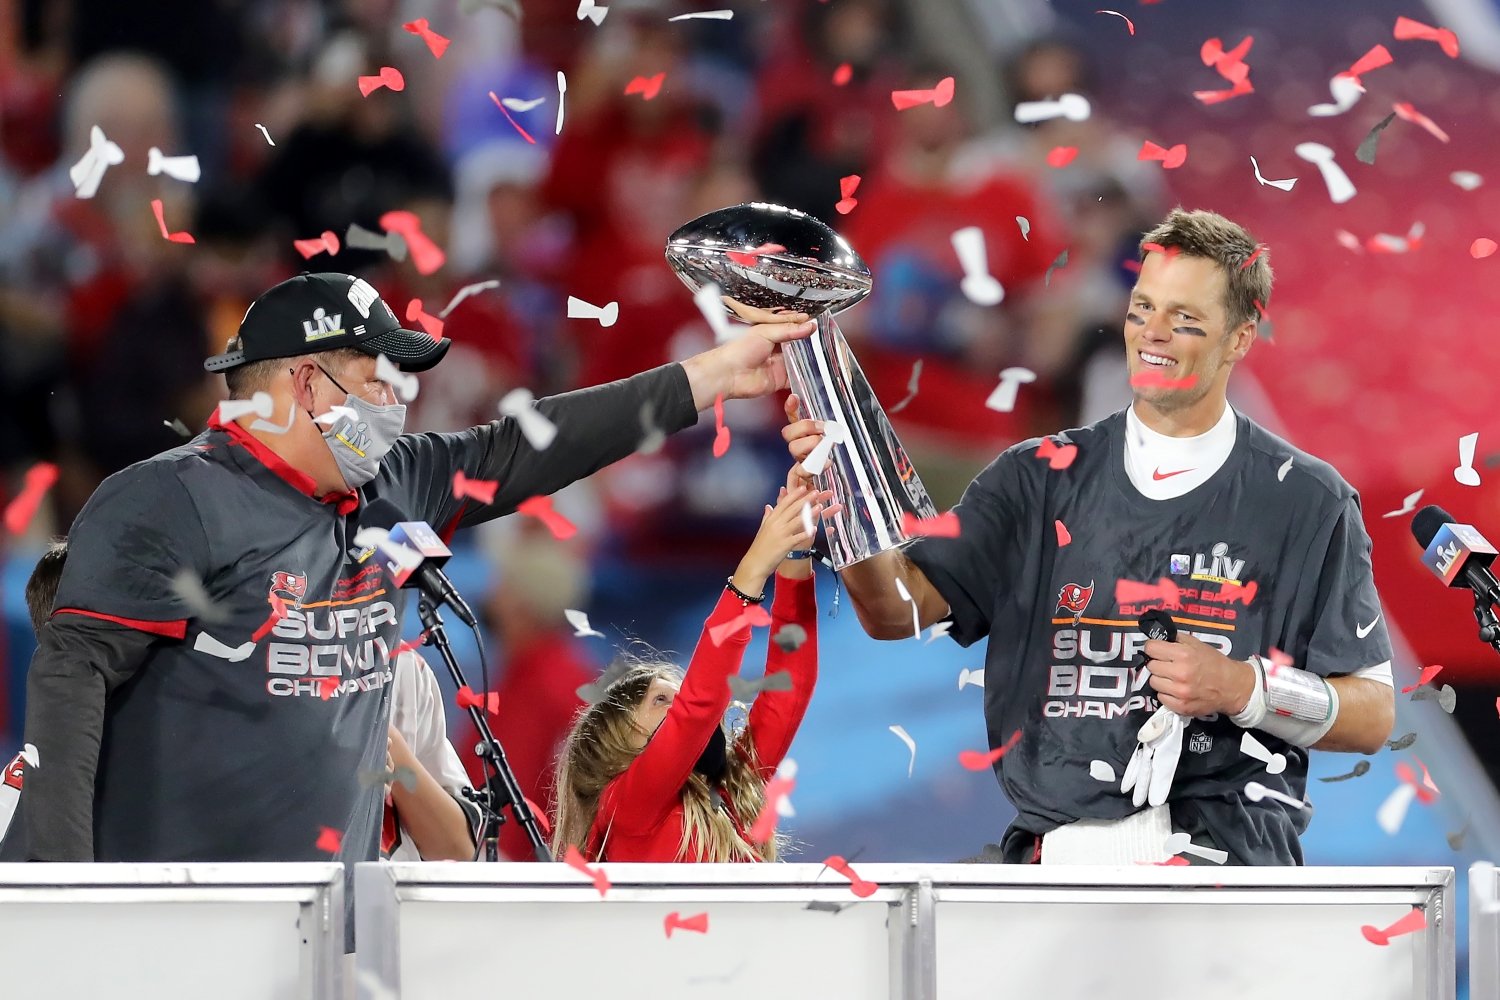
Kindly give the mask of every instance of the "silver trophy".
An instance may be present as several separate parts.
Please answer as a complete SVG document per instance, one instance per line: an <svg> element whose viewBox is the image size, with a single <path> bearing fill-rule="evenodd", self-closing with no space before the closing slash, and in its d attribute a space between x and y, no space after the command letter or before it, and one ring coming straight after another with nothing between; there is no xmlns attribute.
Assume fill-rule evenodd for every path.
<svg viewBox="0 0 1500 1000"><path fill-rule="evenodd" d="M844 509L824 521L829 553L836 570L906 542L903 515L934 518L936 510L832 315L863 300L873 288L870 271L858 254L830 227L803 212L771 204L749 203L708 213L679 228L668 240L665 259L693 292L716 285L720 303L737 316L739 305L769 312L802 312L816 319L817 329L810 338L786 344L783 350L791 388L801 401L806 414L840 428L818 480Z"/></svg>

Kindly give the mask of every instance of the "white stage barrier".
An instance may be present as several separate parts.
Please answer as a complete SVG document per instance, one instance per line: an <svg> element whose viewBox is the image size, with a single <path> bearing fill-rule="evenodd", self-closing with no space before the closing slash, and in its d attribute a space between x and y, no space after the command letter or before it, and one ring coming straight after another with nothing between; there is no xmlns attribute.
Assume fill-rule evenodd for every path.
<svg viewBox="0 0 1500 1000"><path fill-rule="evenodd" d="M1469 871L1469 995L1472 1000L1500 1000L1500 913L1493 909L1500 897L1500 875L1493 863L1474 864Z"/></svg>
<svg viewBox="0 0 1500 1000"><path fill-rule="evenodd" d="M1125 1000L1234 1000L1238 998L1400 1000L1453 1000L1455 985L1452 868L1261 868L1197 867L1073 868L1032 866L855 864L858 874L881 887L864 901L853 896L844 878L815 864L739 865L602 865L612 885L604 899L581 873L561 864L360 864L355 872L360 1000L443 1000L474 995L660 1000L664 997L818 998L822 1000ZM1378 946L1364 939L1360 926L1387 927L1416 907L1423 908L1428 928ZM669 941L663 921L674 910L683 918L708 913L708 934L677 930ZM843 906L837 913L806 908L813 901Z"/></svg>
<svg viewBox="0 0 1500 1000"><path fill-rule="evenodd" d="M33 864L0 864L0 997L75 1000L339 1000L344 940L344 866L330 863L156 864Z"/></svg>

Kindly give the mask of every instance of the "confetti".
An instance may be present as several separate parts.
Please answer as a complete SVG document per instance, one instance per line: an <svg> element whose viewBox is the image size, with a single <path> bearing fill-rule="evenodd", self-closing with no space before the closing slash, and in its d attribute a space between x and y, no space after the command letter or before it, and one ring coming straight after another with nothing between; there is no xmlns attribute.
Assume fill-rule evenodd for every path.
<svg viewBox="0 0 1500 1000"><path fill-rule="evenodd" d="M1174 169L1181 166L1185 161L1187 154L1187 148L1185 144L1177 144L1168 149L1146 140L1137 156L1137 161L1160 160L1165 169Z"/></svg>
<svg viewBox="0 0 1500 1000"><path fill-rule="evenodd" d="M1414 785L1404 783L1397 786L1384 801L1377 811L1376 818L1378 824L1387 835L1394 836L1398 834L1412 802L1416 798L1418 789Z"/></svg>
<svg viewBox="0 0 1500 1000"><path fill-rule="evenodd" d="M1381 516L1387 518L1401 516L1415 511L1416 505L1420 500L1425 491L1424 489L1420 489L1408 495L1403 499L1402 505L1399 509L1388 512Z"/></svg>
<svg viewBox="0 0 1500 1000"><path fill-rule="evenodd" d="M1158 582L1153 584L1121 579L1116 581L1115 598L1118 605L1161 601L1165 609L1176 609L1180 607L1181 589L1168 577L1160 577Z"/></svg>
<svg viewBox="0 0 1500 1000"><path fill-rule="evenodd" d="M1117 11L1105 9L1106 10L1097 10L1095 14L1106 14L1118 17L1125 21L1129 31L1129 34L1133 36L1135 33L1135 26L1129 17Z"/></svg>
<svg viewBox="0 0 1500 1000"><path fill-rule="evenodd" d="M908 770L908 778L912 776L917 749L915 741L906 731L901 725L893 725L888 727L889 731L895 735L905 743L910 752L910 758Z"/></svg>
<svg viewBox="0 0 1500 1000"><path fill-rule="evenodd" d="M1000 381L987 398L985 404L986 408L1000 412L1014 412L1020 385L1034 382L1037 378L1036 373L1023 367L1011 367L1002 370L999 377Z"/></svg>
<svg viewBox="0 0 1500 1000"><path fill-rule="evenodd" d="M330 700L334 695L338 693L341 686L341 680L337 677L323 677L316 679L316 684L317 692L321 700L326 701Z"/></svg>
<svg viewBox="0 0 1500 1000"><path fill-rule="evenodd" d="M553 510L550 496L534 496L518 504L517 512L535 517L546 525L555 538L562 540L573 537L577 532L577 528L567 518Z"/></svg>
<svg viewBox="0 0 1500 1000"><path fill-rule="evenodd" d="M273 416L274 401L268 392L258 391L248 400L224 400L219 403L217 409L218 422L225 423L253 414L268 419Z"/></svg>
<svg viewBox="0 0 1500 1000"><path fill-rule="evenodd" d="M1050 287L1050 277L1055 270L1066 268L1068 264L1069 254L1069 250L1064 249L1047 269L1044 279L1044 287Z"/></svg>
<svg viewBox="0 0 1500 1000"><path fill-rule="evenodd" d="M1289 193L1299 179L1295 177L1281 180L1269 180L1264 177L1253 154L1250 158L1255 176L1258 183L1264 186L1272 186Z"/></svg>
<svg viewBox="0 0 1500 1000"><path fill-rule="evenodd" d="M914 631L913 639L920 639L922 631L920 623L920 610L902 579L898 577L893 580L897 591L903 602L910 604L912 612Z"/></svg>
<svg viewBox="0 0 1500 1000"><path fill-rule="evenodd" d="M376 358L376 378L394 387L402 401L409 402L414 400L419 392L419 381L416 375L402 372L389 358L382 354Z"/></svg>
<svg viewBox="0 0 1500 1000"><path fill-rule="evenodd" d="M1071 121L1080 122L1088 120L1091 114L1091 106L1086 97L1072 93L1064 93L1059 99L1022 102L1018 103L1014 112L1015 121L1019 123L1034 123L1064 117Z"/></svg>
<svg viewBox="0 0 1500 1000"><path fill-rule="evenodd" d="M564 863L586 875L593 883L602 899L612 885L601 867L592 867L588 865L575 846L570 844L567 848L564 857Z"/></svg>
<svg viewBox="0 0 1500 1000"><path fill-rule="evenodd" d="M1148 369L1131 376L1129 383L1132 387L1145 388L1184 389L1191 388L1196 384L1198 376L1194 373L1181 378L1170 378L1157 371Z"/></svg>
<svg viewBox="0 0 1500 1000"><path fill-rule="evenodd" d="M1050 150L1045 158L1048 165L1055 168L1063 168L1072 162L1078 154L1078 148L1074 146L1057 146Z"/></svg>
<svg viewBox="0 0 1500 1000"><path fill-rule="evenodd" d="M173 178L188 183L196 183L201 177L200 165L196 155L165 156L159 148L153 146L148 151L148 175L155 176L164 173Z"/></svg>
<svg viewBox="0 0 1500 1000"><path fill-rule="evenodd" d="M1246 270L1258 259L1265 253L1266 248L1263 246L1257 246L1255 250L1245 262L1240 265L1240 270Z"/></svg>
<svg viewBox="0 0 1500 1000"><path fill-rule="evenodd" d="M1477 259L1481 259L1493 255L1497 249L1497 243L1493 240L1486 238L1477 238L1470 246L1469 251L1471 256Z"/></svg>
<svg viewBox="0 0 1500 1000"><path fill-rule="evenodd" d="M793 678L787 670L780 670L752 679L745 679L736 674L728 676L728 683L734 701L749 702L759 693L770 691L790 691L794 689Z"/></svg>
<svg viewBox="0 0 1500 1000"><path fill-rule="evenodd" d="M485 505L492 504L499 484L496 480L470 479L461 469L455 471L453 481L453 495L455 499L473 499Z"/></svg>
<svg viewBox="0 0 1500 1000"><path fill-rule="evenodd" d="M639 415L643 436L636 450L639 454L653 454L661 449L666 439L666 434L656 423L654 419L654 404L648 399L642 406Z"/></svg>
<svg viewBox="0 0 1500 1000"><path fill-rule="evenodd" d="M534 145L536 141L510 114L505 103L496 95L494 91L490 91L489 95L500 110L507 120L527 142Z"/></svg>
<svg viewBox="0 0 1500 1000"><path fill-rule="evenodd" d="M715 437L712 448L712 454L716 459L727 453L731 443L731 432L724 422L723 397L721 393L716 396L714 404L715 424L716 428Z"/></svg>
<svg viewBox="0 0 1500 1000"><path fill-rule="evenodd" d="M175 418L169 421L164 420L163 424L184 438L189 438L193 436L192 433L184 423L179 418Z"/></svg>
<svg viewBox="0 0 1500 1000"><path fill-rule="evenodd" d="M1439 673L1443 670L1443 665L1429 665L1422 670L1416 684L1405 687L1401 689L1401 693L1410 693L1414 691L1419 687L1428 684Z"/></svg>
<svg viewBox="0 0 1500 1000"><path fill-rule="evenodd" d="M914 362L908 385L908 394L896 405L888 409L888 414L893 414L902 411L916 397L923 363L922 359L918 359Z"/></svg>
<svg viewBox="0 0 1500 1000"><path fill-rule="evenodd" d="M1254 89L1249 79L1249 66L1242 60L1253 44L1253 37L1247 36L1238 46L1228 51L1223 50L1221 40L1217 38L1208 39L1200 48L1200 57L1205 65L1214 67L1221 77L1231 82L1231 89L1206 91L1194 91L1194 97L1205 104L1219 103L1244 94L1253 93Z"/></svg>
<svg viewBox="0 0 1500 1000"><path fill-rule="evenodd" d="M1089 773L1091 778L1100 782L1113 783L1116 779L1116 774L1112 766L1106 761L1095 759L1090 762Z"/></svg>
<svg viewBox="0 0 1500 1000"><path fill-rule="evenodd" d="M734 262L746 267L755 267L760 256L769 254L782 253L786 251L786 246L774 243L766 242L755 248L743 251L732 250L726 251L726 255Z"/></svg>
<svg viewBox="0 0 1500 1000"><path fill-rule="evenodd" d="M343 835L340 831L325 826L320 828L320 832L315 845L316 849L332 854L337 854L341 852Z"/></svg>
<svg viewBox="0 0 1500 1000"><path fill-rule="evenodd" d="M808 903L804 908L806 910L820 912L829 912L836 915L849 906L855 905L853 904L839 904L831 902L814 900Z"/></svg>
<svg viewBox="0 0 1500 1000"><path fill-rule="evenodd" d="M1395 114L1404 120L1420 126L1442 142L1447 143L1451 141L1449 135L1427 116L1417 111L1411 103L1394 103L1393 108Z"/></svg>
<svg viewBox="0 0 1500 1000"><path fill-rule="evenodd" d="M931 627L927 644L938 638L943 637L948 635L954 623L950 620L944 620L936 623ZM971 676L977 674L981 679L972 682L982 686L982 678L983 670L978 671L970 671Z"/></svg>
<svg viewBox="0 0 1500 1000"><path fill-rule="evenodd" d="M1012 735L1002 746L986 753L964 750L959 753L959 763L966 769L973 771L979 771L991 768L994 763L1002 758L1010 749L1014 747L1021 737L1021 731L1017 730Z"/></svg>
<svg viewBox="0 0 1500 1000"><path fill-rule="evenodd" d="M446 261L446 254L422 232L420 219L413 212L398 210L385 213L380 217L379 224L386 231L399 233L405 240L418 273L424 276L431 275L441 268Z"/></svg>
<svg viewBox="0 0 1500 1000"><path fill-rule="evenodd" d="M779 815L793 815L788 797L795 788L797 765L793 758L784 758L774 776L767 782L764 794L764 803L748 834L750 841L763 845L774 834Z"/></svg>
<svg viewBox="0 0 1500 1000"><path fill-rule="evenodd" d="M565 97L567 85L565 75L562 71L558 71L557 76L558 93L559 97L558 106L558 111L556 120L555 133L560 135L563 127Z"/></svg>
<svg viewBox="0 0 1500 1000"><path fill-rule="evenodd" d="M580 686L574 691L580 699L590 704L596 704L604 699L610 686L626 674L629 669L629 664L623 660L616 660L609 665L595 681Z"/></svg>
<svg viewBox="0 0 1500 1000"><path fill-rule="evenodd" d="M650 77L636 76L626 85L623 93L627 96L639 93L647 102L657 96L663 84L666 73L662 71Z"/></svg>
<svg viewBox="0 0 1500 1000"><path fill-rule="evenodd" d="M1460 52L1458 40L1454 32L1445 28L1436 28L1399 15L1393 28L1393 37L1398 40L1427 40L1437 42L1445 54L1452 58L1458 58Z"/></svg>
<svg viewBox="0 0 1500 1000"><path fill-rule="evenodd" d="M1304 802L1274 789L1268 788L1258 782L1250 781L1244 787L1244 794L1252 801L1259 802L1265 798L1269 798L1298 809L1305 808Z"/></svg>
<svg viewBox="0 0 1500 1000"><path fill-rule="evenodd" d="M1339 75L1352 79L1358 84L1363 74L1391 63L1393 59L1389 52L1383 45L1377 44L1352 65L1350 69Z"/></svg>
<svg viewBox="0 0 1500 1000"><path fill-rule="evenodd" d="M451 312L462 302L467 298L487 290L500 287L500 282L497 278L484 281L464 286L455 294L442 311L438 315L438 319L446 319Z"/></svg>
<svg viewBox="0 0 1500 1000"><path fill-rule="evenodd" d="M805 501L799 513L804 534L810 536L815 535L816 529L816 525L811 504Z"/></svg>
<svg viewBox="0 0 1500 1000"><path fill-rule="evenodd" d="M720 286L713 282L706 282L693 294L694 302L713 332L716 344L723 344L737 335L730 323L722 302Z"/></svg>
<svg viewBox="0 0 1500 1000"><path fill-rule="evenodd" d="M962 690L967 686L972 685L984 689L984 668L976 669L961 669L958 681L958 690Z"/></svg>
<svg viewBox="0 0 1500 1000"><path fill-rule="evenodd" d="M749 629L754 626L767 626L771 624L771 617L761 605L749 605L741 614L730 620L710 628L709 636L715 647L720 646L729 638Z"/></svg>
<svg viewBox="0 0 1500 1000"><path fill-rule="evenodd" d="M878 884L860 878L850 864L843 856L833 855L824 860L824 865L849 879L851 883L851 891L857 896L863 898L869 897L879 888Z"/></svg>
<svg viewBox="0 0 1500 1000"><path fill-rule="evenodd" d="M1454 478L1461 484L1473 487L1479 486L1481 481L1479 473L1472 466L1477 445L1478 431L1461 437L1458 442L1460 459L1460 465L1454 469Z"/></svg>
<svg viewBox="0 0 1500 1000"><path fill-rule="evenodd" d="M1463 849L1466 834L1470 824L1467 818L1459 830L1445 833L1445 838L1449 845L1451 850L1460 851Z"/></svg>
<svg viewBox="0 0 1500 1000"><path fill-rule="evenodd" d="M340 248L340 243L336 234L331 231L324 231L319 237L311 239L304 239L294 240L294 247L306 260L318 254L326 252L331 255L336 255Z"/></svg>
<svg viewBox="0 0 1500 1000"><path fill-rule="evenodd" d="M1170 261L1181 253L1181 248L1177 246L1167 247L1155 242L1149 242L1142 244L1141 249L1146 252L1154 252L1164 254L1168 261Z"/></svg>
<svg viewBox="0 0 1500 1000"><path fill-rule="evenodd" d="M545 97L540 97L528 100L510 97L500 98L501 105L510 110L518 112L525 112L533 109L545 103Z"/></svg>
<svg viewBox="0 0 1500 1000"><path fill-rule="evenodd" d="M1041 440L1034 457L1048 459L1050 468L1054 470L1060 470L1068 468L1077 456L1077 446L1073 444L1059 446L1049 437Z"/></svg>
<svg viewBox="0 0 1500 1000"><path fill-rule="evenodd" d="M499 710L499 692L490 692L486 695L482 695L472 690L467 684L457 690L455 700L457 707L461 709L473 708L482 709L487 705L488 714L497 714Z"/></svg>
<svg viewBox="0 0 1500 1000"><path fill-rule="evenodd" d="M576 15L577 20L590 19L597 26L601 25L610 8L597 6L593 0L580 0Z"/></svg>
<svg viewBox="0 0 1500 1000"><path fill-rule="evenodd" d="M1452 173L1449 177L1450 181L1465 191L1472 191L1483 185L1483 177L1475 172L1459 170Z"/></svg>
<svg viewBox="0 0 1500 1000"><path fill-rule="evenodd" d="M1452 714L1456 705L1456 693L1452 686L1445 684L1440 689L1422 688L1412 694L1412 701L1434 700L1438 702L1440 708L1447 714Z"/></svg>
<svg viewBox="0 0 1500 1000"><path fill-rule="evenodd" d="M1057 538L1057 543L1059 547L1065 546L1071 543L1072 537L1069 531L1061 520L1055 520L1054 522Z"/></svg>
<svg viewBox="0 0 1500 1000"><path fill-rule="evenodd" d="M173 233L169 231L165 221L163 203L161 199L152 199L151 206L157 220L162 237L167 240L176 243L192 244L196 241L193 236L185 231Z"/></svg>
<svg viewBox="0 0 1500 1000"><path fill-rule="evenodd" d="M1020 216L1016 216L1015 218L1024 240L1029 241L1029 234L1031 227L1031 223L1026 217Z"/></svg>
<svg viewBox="0 0 1500 1000"><path fill-rule="evenodd" d="M1163 846L1164 851L1170 856L1176 856L1182 854L1189 854L1221 865L1227 863L1229 855L1226 851L1196 845L1191 842L1191 835L1185 832L1175 832L1168 837Z"/></svg>
<svg viewBox="0 0 1500 1000"><path fill-rule="evenodd" d="M834 72L831 81L835 86L844 86L852 79L853 71L851 64L846 62L839 65Z"/></svg>
<svg viewBox="0 0 1500 1000"><path fill-rule="evenodd" d="M592 628L588 616L585 612L574 609L564 609L564 615L569 624L575 629L574 637L583 637L592 636L604 638L604 634Z"/></svg>
<svg viewBox="0 0 1500 1000"><path fill-rule="evenodd" d="M1382 233L1372 236L1364 245L1373 254L1398 254L1421 248L1425 225L1419 221L1413 224L1405 237Z"/></svg>
<svg viewBox="0 0 1500 1000"><path fill-rule="evenodd" d="M1392 112L1374 126L1357 147L1355 158L1361 162L1371 165L1375 164L1378 148L1378 142L1382 133L1396 117L1396 113Z"/></svg>
<svg viewBox="0 0 1500 1000"><path fill-rule="evenodd" d="M586 301L569 295L567 302L567 316L571 319L593 319L598 321L601 327L609 328L616 323L619 313L619 307L617 302L611 302L602 307L596 306Z"/></svg>
<svg viewBox="0 0 1500 1000"><path fill-rule="evenodd" d="M427 18L420 18L411 22L403 23L402 27L405 31L420 36L434 56L440 60L450 44L450 39L438 34L431 29Z"/></svg>
<svg viewBox="0 0 1500 1000"><path fill-rule="evenodd" d="M840 179L841 200L836 203L835 207L839 214L848 215L857 205L857 200L853 196L861 181L860 175L848 175Z"/></svg>
<svg viewBox="0 0 1500 1000"><path fill-rule="evenodd" d="M193 648L198 651L233 662L241 662L254 653L257 644L253 641L247 642L237 647L231 647L221 642L206 632L200 632L195 639Z"/></svg>
<svg viewBox="0 0 1500 1000"><path fill-rule="evenodd" d="M1359 777L1367 773L1370 769L1370 763L1364 760L1360 760L1355 763L1351 772L1346 774L1318 779L1320 782L1327 783L1339 782Z"/></svg>
<svg viewBox="0 0 1500 1000"><path fill-rule="evenodd" d="M1393 741L1388 741L1386 744L1387 748L1393 751L1399 751L1404 750L1414 744L1417 738L1417 733L1411 732Z"/></svg>
<svg viewBox="0 0 1500 1000"><path fill-rule="evenodd" d="M408 246L403 236L399 232L377 233L366 229L352 222L345 232L345 245L351 249L373 250L387 253L391 258L399 262L405 260L408 252Z"/></svg>
<svg viewBox="0 0 1500 1000"><path fill-rule="evenodd" d="M1002 302L1005 294L1002 284L989 273L984 232L979 226L970 226L954 231L949 238L960 262L964 275L961 281L961 291L970 301L979 306L992 306Z"/></svg>
<svg viewBox="0 0 1500 1000"><path fill-rule="evenodd" d="M287 422L283 425L277 425L266 419L258 418L250 424L250 429L273 434L284 434L290 431L296 420L297 408L294 401L289 401Z"/></svg>
<svg viewBox="0 0 1500 1000"><path fill-rule="evenodd" d="M418 783L418 777L413 769L402 764L393 771L369 769L359 771L357 776L361 788L369 788L382 785L398 783L410 793L415 793Z"/></svg>
<svg viewBox="0 0 1500 1000"><path fill-rule="evenodd" d="M898 111L931 102L936 108L946 106L954 98L954 77L945 77L931 90L918 90L892 91L891 96L893 104Z"/></svg>
<svg viewBox="0 0 1500 1000"><path fill-rule="evenodd" d="M901 527L903 534L908 537L923 536L946 537L953 538L960 537L961 527L958 515L952 511L948 511L931 518L921 518L908 511L903 513Z"/></svg>
<svg viewBox="0 0 1500 1000"><path fill-rule="evenodd" d="M59 466L48 462L40 462L31 466L24 475L22 490L5 506L3 518L6 530L13 535L19 535L25 532L35 515L45 494L59 478Z"/></svg>
<svg viewBox="0 0 1500 1000"><path fill-rule="evenodd" d="M686 13L667 18L669 22L673 22L694 19L729 20L733 19L733 11L728 9L712 10Z"/></svg>
<svg viewBox="0 0 1500 1000"><path fill-rule="evenodd" d="M808 637L806 629L801 625L794 623L787 623L772 636L772 640L782 652L789 653L794 652L806 642Z"/></svg>
<svg viewBox="0 0 1500 1000"><path fill-rule="evenodd" d="M1425 929L1427 925L1423 911L1419 908L1414 908L1407 914L1385 929L1378 929L1370 925L1361 926L1361 932L1367 940L1376 945L1385 946L1389 944L1390 938Z"/></svg>
<svg viewBox="0 0 1500 1000"><path fill-rule="evenodd" d="M1287 764L1287 759L1283 754L1271 752L1248 731L1243 731L1240 747L1241 752L1266 764L1266 773L1274 775L1285 771Z"/></svg>
<svg viewBox="0 0 1500 1000"><path fill-rule="evenodd" d="M1335 102L1320 104L1309 107L1308 112L1309 116L1324 117L1341 115L1351 109L1365 92L1359 81L1349 76L1343 74L1331 78L1329 88Z"/></svg>
<svg viewBox="0 0 1500 1000"><path fill-rule="evenodd" d="M82 199L91 198L95 195L108 167L122 163L124 159L123 149L107 138L101 128L95 124L90 131L90 149L69 169L69 176L75 188L75 197Z"/></svg>
<svg viewBox="0 0 1500 1000"><path fill-rule="evenodd" d="M834 445L845 441L847 436L842 423L836 420L824 421L824 431L820 440L807 457L802 460L802 467L808 474L816 476L821 474L829 461Z"/></svg>
<svg viewBox="0 0 1500 1000"><path fill-rule="evenodd" d="M405 86L404 76L395 67L385 66L380 69L378 76L358 76L358 87L363 97L368 97L374 90L384 87L396 92L404 90Z"/></svg>
<svg viewBox="0 0 1500 1000"><path fill-rule="evenodd" d="M261 131L268 144L273 147L276 146L274 142L265 126L256 122L255 127Z"/></svg>
<svg viewBox="0 0 1500 1000"><path fill-rule="evenodd" d="M31 743L25 743L20 755L29 767L33 769L39 768L39 752L36 746Z"/></svg>
<svg viewBox="0 0 1500 1000"><path fill-rule="evenodd" d="M1290 456L1278 469L1278 481L1284 481L1286 475L1292 467L1294 459Z"/></svg>
<svg viewBox="0 0 1500 1000"><path fill-rule="evenodd" d="M172 591L186 603L193 612L195 616L203 621L216 624L226 622L229 617L228 613L211 599L198 575L192 569L182 568L174 575L171 586ZM255 636L257 640L261 637Z"/></svg>
<svg viewBox="0 0 1500 1000"><path fill-rule="evenodd" d="M528 443L537 451L545 451L554 441L558 432L556 425L546 416L535 408L535 399L528 389L521 387L510 391L501 400L498 408L500 413L515 420Z"/></svg>
<svg viewBox="0 0 1500 1000"><path fill-rule="evenodd" d="M268 594L268 600L271 605L271 610L266 621L252 634L252 641L258 642L271 632L276 623L287 617L287 609L282 598L276 594Z"/></svg>
<svg viewBox="0 0 1500 1000"><path fill-rule="evenodd" d="M665 935L670 939L674 930L684 930L704 934L708 933L709 921L709 916L706 912L682 919L676 910L666 915L664 922Z"/></svg>

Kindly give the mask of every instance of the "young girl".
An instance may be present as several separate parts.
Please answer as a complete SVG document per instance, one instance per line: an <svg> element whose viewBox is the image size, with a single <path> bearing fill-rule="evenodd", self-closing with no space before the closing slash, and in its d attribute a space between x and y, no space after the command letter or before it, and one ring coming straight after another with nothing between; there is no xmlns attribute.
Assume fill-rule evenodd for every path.
<svg viewBox="0 0 1500 1000"><path fill-rule="evenodd" d="M776 838L755 845L746 835L764 803L764 788L788 749L805 712L816 681L816 600L811 558L803 551L813 540L803 531L802 507L810 503L815 520L831 495L806 489L799 481L782 490L776 508L767 507L760 530L707 621L685 676L669 663L637 662L609 687L604 698L580 714L563 749L558 772L558 819L553 852L560 859L571 844L591 861L644 862L744 862L776 860ZM738 671L752 629L746 626L714 643L710 631L737 618L764 599L764 586L774 570L777 576L770 635L793 623L805 630L806 640L792 652L770 643L765 673L789 672L792 690L765 690L757 696L744 731L730 736L722 721L732 697L727 679Z"/></svg>

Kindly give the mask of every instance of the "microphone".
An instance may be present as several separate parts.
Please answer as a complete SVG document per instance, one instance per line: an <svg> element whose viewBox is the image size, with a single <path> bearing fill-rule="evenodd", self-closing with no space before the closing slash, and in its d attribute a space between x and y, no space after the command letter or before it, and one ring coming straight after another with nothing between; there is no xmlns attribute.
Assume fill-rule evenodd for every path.
<svg viewBox="0 0 1500 1000"><path fill-rule="evenodd" d="M1450 587L1469 587L1486 605L1500 603L1500 584L1489 568L1497 554L1496 548L1473 526L1454 522L1454 518L1439 506L1429 504L1414 515L1411 532L1424 549L1422 562Z"/></svg>
<svg viewBox="0 0 1500 1000"><path fill-rule="evenodd" d="M452 553L426 521L407 520L404 513L394 502L385 498L376 498L369 503L360 515L360 529L377 528L388 532L386 543L378 547L385 558L385 568L399 588L416 588L436 604L449 606L463 623L471 628L477 628L477 619L441 568Z"/></svg>

